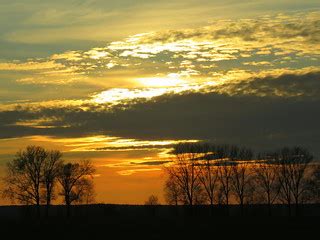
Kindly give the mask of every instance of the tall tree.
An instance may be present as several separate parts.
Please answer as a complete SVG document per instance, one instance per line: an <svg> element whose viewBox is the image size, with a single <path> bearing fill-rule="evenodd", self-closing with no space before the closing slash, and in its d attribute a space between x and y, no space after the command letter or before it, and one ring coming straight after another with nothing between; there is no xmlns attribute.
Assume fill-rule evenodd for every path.
<svg viewBox="0 0 320 240"><path fill-rule="evenodd" d="M290 206L294 202L296 206L298 206L302 197L305 192L307 188L307 181L306 170L309 164L313 160L313 156L306 149L299 147L295 147L291 148L284 148L276 153L279 170L278 170L280 186L280 195L285 202Z"/></svg>
<svg viewBox="0 0 320 240"><path fill-rule="evenodd" d="M70 210L70 205L74 202L79 201L86 193L85 189L88 189L89 185L93 186L91 183L95 169L90 161L86 160L80 163L68 163L61 166L58 177L58 180L62 188L60 194L64 197L64 201L67 206L67 213L69 216Z"/></svg>
<svg viewBox="0 0 320 240"><path fill-rule="evenodd" d="M291 160L290 160L288 165L290 173L291 189L294 200L296 206L300 203L307 189L307 178L306 171L309 164L313 159L313 157L311 153L306 149L299 147L294 147L291 151Z"/></svg>
<svg viewBox="0 0 320 240"><path fill-rule="evenodd" d="M237 157L236 155L232 156L235 162L231 165L232 173L231 178L232 190L236 198L242 209L244 204L245 199L249 199L250 195L252 195L251 188L250 188L252 181L251 168L251 164L248 162L252 159L253 155L253 154L251 150L246 148L242 148L237 151Z"/></svg>
<svg viewBox="0 0 320 240"><path fill-rule="evenodd" d="M219 159L218 168L219 179L220 189L223 194L224 201L226 205L229 205L229 201L231 189L231 185L232 169L231 167L235 158L237 154L238 148L235 146L223 145L221 146L217 146L216 148L217 158Z"/></svg>
<svg viewBox="0 0 320 240"><path fill-rule="evenodd" d="M213 206L215 197L215 193L217 186L219 174L218 176L218 167L216 166L214 161L216 157L214 153L209 153L209 151L203 160L199 162L199 179L204 189L208 199L211 206Z"/></svg>
<svg viewBox="0 0 320 240"><path fill-rule="evenodd" d="M5 197L8 197L13 200L17 200L21 203L26 204L34 204L40 207L41 197L41 185L43 177L43 168L48 155L47 151L43 148L38 146L28 146L24 151L20 151L16 154L16 158L7 164L6 175L4 179L5 186L4 193Z"/></svg>
<svg viewBox="0 0 320 240"><path fill-rule="evenodd" d="M255 175L254 178L256 184L257 190L265 203L267 203L268 207L269 214L271 214L271 206L277 199L279 194L280 186L278 176L278 167L274 157L272 153L263 153L258 155L258 163L254 165L253 171Z"/></svg>
<svg viewBox="0 0 320 240"><path fill-rule="evenodd" d="M175 155L174 164L166 169L169 176L179 187L183 195L184 203L191 206L197 204L203 201L201 184L199 178L199 172L197 168L197 163L199 159L202 159L205 154L203 148L203 144L193 143L181 143L176 146L173 152Z"/></svg>
<svg viewBox="0 0 320 240"><path fill-rule="evenodd" d="M320 203L320 164L318 163L316 163L312 165L311 172L309 172L309 178L307 182L307 190L305 196L304 195L305 200L311 203Z"/></svg>
<svg viewBox="0 0 320 240"><path fill-rule="evenodd" d="M78 197L75 201L76 203L81 204L91 204L95 202L95 196L96 194L94 188L94 184L91 177L89 178L85 178L80 181L77 185L76 190L78 193Z"/></svg>
<svg viewBox="0 0 320 240"><path fill-rule="evenodd" d="M166 180L165 182L164 191L164 195L166 202L170 205L176 205L176 206L181 202L183 198L181 190L178 184L175 180L176 180L174 176L170 175Z"/></svg>
<svg viewBox="0 0 320 240"><path fill-rule="evenodd" d="M42 183L43 183L44 188L44 192L47 209L47 215L50 204L51 205L52 200L55 198L54 190L57 180L60 169L63 163L62 159L62 155L61 151L53 150L49 152L48 151L48 155L43 165Z"/></svg>

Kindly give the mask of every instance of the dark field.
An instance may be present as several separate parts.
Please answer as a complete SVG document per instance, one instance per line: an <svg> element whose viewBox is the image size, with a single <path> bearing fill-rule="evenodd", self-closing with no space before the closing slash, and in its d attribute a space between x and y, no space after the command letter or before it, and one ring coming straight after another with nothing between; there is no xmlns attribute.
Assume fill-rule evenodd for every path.
<svg viewBox="0 0 320 240"><path fill-rule="evenodd" d="M0 207L1 229L3 239L219 239L259 239L263 238L282 239L296 238L305 239L317 239L320 225L320 205L302 205L296 214L295 208L291 209L291 216L288 216L289 210L287 206L273 206L271 213L266 206L248 206L242 210L237 206L231 206L227 208L211 208L207 206L188 207L160 206L102 205L91 205L87 206L73 206L69 218L64 206L52 206L48 217L43 206L39 218L35 207Z"/></svg>

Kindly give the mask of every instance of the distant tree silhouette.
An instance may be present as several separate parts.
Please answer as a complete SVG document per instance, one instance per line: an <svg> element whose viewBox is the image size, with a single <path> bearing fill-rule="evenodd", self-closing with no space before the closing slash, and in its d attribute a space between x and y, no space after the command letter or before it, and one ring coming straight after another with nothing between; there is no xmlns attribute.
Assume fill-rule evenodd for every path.
<svg viewBox="0 0 320 240"><path fill-rule="evenodd" d="M145 203L146 206L151 215L154 216L156 215L156 210L158 205L159 206L160 204L158 198L156 195L150 195L146 202Z"/></svg>
<svg viewBox="0 0 320 240"><path fill-rule="evenodd" d="M153 206L158 205L159 205L159 201L157 196L155 195L150 195L148 199L145 203L145 205Z"/></svg>
<svg viewBox="0 0 320 240"><path fill-rule="evenodd" d="M60 193L64 198L64 202L67 207L67 214L70 215L70 205L74 202L81 202L88 193L88 191L92 191L91 187L93 187L92 180L93 175L95 171L95 169L92 165L90 161L86 160L80 163L68 163L61 166L58 176L58 180L62 188Z"/></svg>

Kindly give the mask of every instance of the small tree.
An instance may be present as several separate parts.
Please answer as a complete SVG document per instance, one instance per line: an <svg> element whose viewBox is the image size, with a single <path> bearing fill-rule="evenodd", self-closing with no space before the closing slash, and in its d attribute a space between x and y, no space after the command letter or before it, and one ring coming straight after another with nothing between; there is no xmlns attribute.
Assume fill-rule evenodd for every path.
<svg viewBox="0 0 320 240"><path fill-rule="evenodd" d="M156 212L157 206L161 205L159 203L158 197L155 195L150 195L148 199L145 203L146 206L151 215L154 216L156 215Z"/></svg>
<svg viewBox="0 0 320 240"><path fill-rule="evenodd" d="M155 195L150 195L148 199L145 203L145 205L154 206L159 205L159 201L157 196Z"/></svg>

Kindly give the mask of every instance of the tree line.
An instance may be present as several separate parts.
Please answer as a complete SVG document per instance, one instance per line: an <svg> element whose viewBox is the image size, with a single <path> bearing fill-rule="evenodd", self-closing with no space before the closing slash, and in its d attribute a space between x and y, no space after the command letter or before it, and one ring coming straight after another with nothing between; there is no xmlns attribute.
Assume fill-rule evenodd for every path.
<svg viewBox="0 0 320 240"><path fill-rule="evenodd" d="M79 163L65 163L62 158L62 153L57 150L47 150L39 146L28 146L25 150L17 152L15 158L7 163L6 170L6 176L2 179L4 186L2 193L3 197L25 205L36 205L38 210L41 204L45 204L48 210L53 201L60 195L69 210L71 203L87 203L93 201L94 193L93 180L93 176L95 169L89 160L84 160Z"/></svg>
<svg viewBox="0 0 320 240"><path fill-rule="evenodd" d="M164 188L165 198L168 204L175 205L197 205L201 204L220 205L228 205L231 203L239 204L242 208L244 204L266 204L270 207L273 204L286 204L290 207L293 204L297 206L302 203L320 203L320 165L313 161L313 156L307 149L300 147L285 147L276 151L254 154L250 148L240 147L233 145L215 145L203 143L180 143L173 149L174 158L171 164L165 167L167 177Z"/></svg>
<svg viewBox="0 0 320 240"><path fill-rule="evenodd" d="M235 203L242 207L246 204L267 204L269 208L273 204L297 205L304 203L320 203L320 164L313 161L313 156L308 150L301 147L284 148L274 151L255 154L250 148L240 147L233 145L216 145L204 143L180 143L175 146L172 152L174 157L171 163L164 168L167 175L164 188L165 199L169 205L227 205ZM47 150L39 146L29 146L24 150L17 152L15 158L7 163L6 170L6 176L2 179L4 186L2 193L4 197L25 205L46 205L47 209L58 196L62 197L69 213L70 204L77 203L92 203L95 195L93 181L94 168L90 161L86 160L78 163L64 163L61 152L56 150ZM152 195L145 204L150 205L158 205L158 198Z"/></svg>

